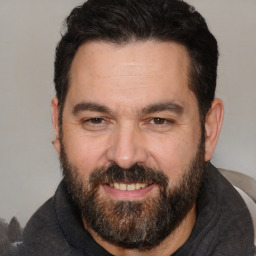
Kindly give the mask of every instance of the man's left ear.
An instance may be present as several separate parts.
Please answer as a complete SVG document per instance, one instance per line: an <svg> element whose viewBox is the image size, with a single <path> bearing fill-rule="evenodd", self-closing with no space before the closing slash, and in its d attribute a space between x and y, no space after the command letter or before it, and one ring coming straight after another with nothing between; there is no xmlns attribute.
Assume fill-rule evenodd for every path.
<svg viewBox="0 0 256 256"><path fill-rule="evenodd" d="M212 103L209 111L206 117L205 124L205 161L209 161L210 160L212 156L218 140L223 120L224 110L224 108L222 100L215 98Z"/></svg>

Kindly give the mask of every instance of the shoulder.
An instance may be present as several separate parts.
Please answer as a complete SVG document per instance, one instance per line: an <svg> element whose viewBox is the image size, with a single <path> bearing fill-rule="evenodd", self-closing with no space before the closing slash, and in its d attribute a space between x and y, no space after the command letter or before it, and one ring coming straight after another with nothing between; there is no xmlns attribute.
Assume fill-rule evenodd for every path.
<svg viewBox="0 0 256 256"><path fill-rule="evenodd" d="M52 197L41 206L34 214L30 219L24 229L22 236L22 242L19 247L19 255L25 255L29 256L32 255L40 256L63 255L69 255L68 253L70 249L68 244L63 234L60 226L57 219L55 211L55 197Z"/></svg>
<svg viewBox="0 0 256 256"><path fill-rule="evenodd" d="M215 196L216 200L216 208L214 209L215 213L215 219L216 223L214 228L216 237L216 242L214 250L215 254L213 255L235 255L231 253L236 252L236 255L253 255L254 241L253 223L248 209L244 201L240 195L235 188L231 185L227 179L223 177L220 173L213 165L209 164L209 167L207 168L206 181L206 185L211 187L210 191L212 196Z"/></svg>

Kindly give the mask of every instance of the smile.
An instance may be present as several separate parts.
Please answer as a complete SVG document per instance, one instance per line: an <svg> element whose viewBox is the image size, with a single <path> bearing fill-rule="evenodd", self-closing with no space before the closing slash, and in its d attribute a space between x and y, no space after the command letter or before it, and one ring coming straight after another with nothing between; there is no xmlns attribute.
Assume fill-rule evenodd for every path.
<svg viewBox="0 0 256 256"><path fill-rule="evenodd" d="M148 196L151 191L152 190L157 187L156 184L138 183L126 183L122 182L118 183L117 182L113 183L107 184L102 184L102 187L107 194L114 199L119 200L139 200L143 199Z"/></svg>
<svg viewBox="0 0 256 256"><path fill-rule="evenodd" d="M110 183L109 186L116 189L123 191L131 191L138 190L144 188L148 186L148 184L144 183L133 183L129 184L121 183Z"/></svg>

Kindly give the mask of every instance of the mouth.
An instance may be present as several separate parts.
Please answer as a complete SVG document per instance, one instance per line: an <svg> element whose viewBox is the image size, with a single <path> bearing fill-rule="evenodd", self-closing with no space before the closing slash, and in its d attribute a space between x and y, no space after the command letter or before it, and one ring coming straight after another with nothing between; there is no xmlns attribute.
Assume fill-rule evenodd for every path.
<svg viewBox="0 0 256 256"><path fill-rule="evenodd" d="M141 189L146 187L149 185L146 183L133 183L129 184L128 182L128 184L124 183L111 183L108 185L112 188L113 188L123 191L132 191Z"/></svg>
<svg viewBox="0 0 256 256"><path fill-rule="evenodd" d="M149 194L152 189L156 187L156 184L139 183L119 182L121 183L116 182L115 183L103 184L102 185L103 188L105 192L113 198L119 200L139 200L143 199Z"/></svg>

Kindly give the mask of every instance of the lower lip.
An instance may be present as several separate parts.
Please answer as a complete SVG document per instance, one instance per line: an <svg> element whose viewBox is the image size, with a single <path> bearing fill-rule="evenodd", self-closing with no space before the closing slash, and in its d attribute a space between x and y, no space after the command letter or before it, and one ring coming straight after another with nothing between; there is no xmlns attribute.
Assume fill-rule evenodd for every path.
<svg viewBox="0 0 256 256"><path fill-rule="evenodd" d="M124 191L117 189L111 187L107 185L102 185L103 189L113 198L117 200L130 200L128 201L135 200L140 200L145 198L156 186L157 185L153 184L148 186L147 187L136 190L130 191Z"/></svg>

